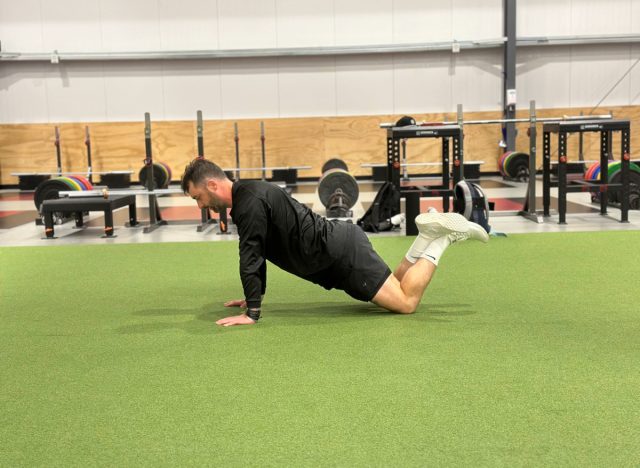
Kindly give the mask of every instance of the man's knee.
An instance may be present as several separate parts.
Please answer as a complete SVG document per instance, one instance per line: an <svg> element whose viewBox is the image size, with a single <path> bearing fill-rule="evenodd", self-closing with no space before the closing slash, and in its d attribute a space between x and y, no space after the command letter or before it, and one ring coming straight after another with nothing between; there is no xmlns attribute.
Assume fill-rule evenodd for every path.
<svg viewBox="0 0 640 468"><path fill-rule="evenodd" d="M414 304L413 301L408 300L398 305L397 306L393 311L394 312L409 315L407 314L412 314L416 311L417 307L417 304Z"/></svg>

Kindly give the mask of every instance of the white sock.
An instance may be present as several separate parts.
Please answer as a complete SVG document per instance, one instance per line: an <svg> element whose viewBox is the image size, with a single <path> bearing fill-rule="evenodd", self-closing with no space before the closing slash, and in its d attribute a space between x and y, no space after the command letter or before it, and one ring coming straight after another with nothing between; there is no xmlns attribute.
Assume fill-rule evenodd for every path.
<svg viewBox="0 0 640 468"><path fill-rule="evenodd" d="M419 235L418 235L405 256L406 259L411 263L416 263L423 253L428 246L431 240Z"/></svg>
<svg viewBox="0 0 640 468"><path fill-rule="evenodd" d="M437 267L439 260L451 242L448 235L445 235L430 242L427 247L422 253L421 258L424 258L432 263Z"/></svg>

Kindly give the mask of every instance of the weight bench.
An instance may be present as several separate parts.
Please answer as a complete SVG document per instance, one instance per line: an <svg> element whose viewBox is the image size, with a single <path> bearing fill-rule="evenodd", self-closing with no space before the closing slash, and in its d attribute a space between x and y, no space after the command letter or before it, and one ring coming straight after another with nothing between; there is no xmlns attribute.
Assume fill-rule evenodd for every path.
<svg viewBox="0 0 640 468"><path fill-rule="evenodd" d="M128 226L134 226L138 224L136 214L136 199L135 195L113 195L106 198L100 197L81 197L65 198L45 200L41 206L41 213L44 217L46 238L50 239L54 238L54 230L53 213L60 213L75 214L76 227L83 227L83 213L93 211L103 211L105 219L104 238L113 237L113 210L129 205L129 221Z"/></svg>

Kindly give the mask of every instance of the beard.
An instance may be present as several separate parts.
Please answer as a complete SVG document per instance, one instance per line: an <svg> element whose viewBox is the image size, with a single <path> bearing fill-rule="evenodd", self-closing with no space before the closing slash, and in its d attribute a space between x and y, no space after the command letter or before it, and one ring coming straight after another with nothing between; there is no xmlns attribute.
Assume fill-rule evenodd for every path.
<svg viewBox="0 0 640 468"><path fill-rule="evenodd" d="M209 199L207 203L207 207L212 210L216 213L221 213L219 212L227 208L219 201L215 199L215 195L210 191L206 188L207 194Z"/></svg>

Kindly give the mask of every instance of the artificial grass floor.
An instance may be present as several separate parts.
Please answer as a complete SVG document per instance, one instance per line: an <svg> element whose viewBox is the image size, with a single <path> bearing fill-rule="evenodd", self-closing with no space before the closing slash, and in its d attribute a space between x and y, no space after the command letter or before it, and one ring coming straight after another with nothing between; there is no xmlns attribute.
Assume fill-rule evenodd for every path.
<svg viewBox="0 0 640 468"><path fill-rule="evenodd" d="M450 247L416 314L409 316L393 315L298 279L270 265L263 319L256 326L221 328L213 322L229 313L221 303L240 296L236 242L17 248L0 248L0 466L175 466L194 465L227 466L636 466L640 460L640 335L638 231L517 235L482 244L469 242ZM411 238L375 238L374 246L394 266L409 246Z"/></svg>

